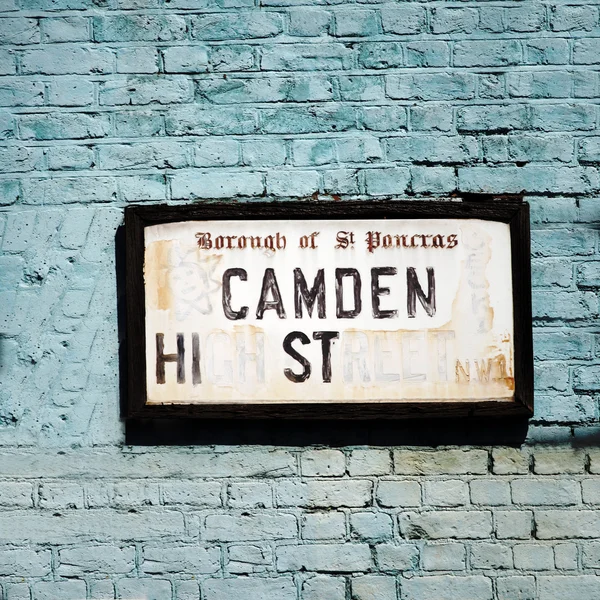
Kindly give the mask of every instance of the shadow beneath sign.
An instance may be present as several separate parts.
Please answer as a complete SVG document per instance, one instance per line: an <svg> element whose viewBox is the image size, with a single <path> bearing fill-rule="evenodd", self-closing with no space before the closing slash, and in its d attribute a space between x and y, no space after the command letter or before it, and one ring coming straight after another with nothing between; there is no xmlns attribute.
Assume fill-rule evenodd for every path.
<svg viewBox="0 0 600 600"><path fill-rule="evenodd" d="M244 444L290 446L322 445L337 446L369 445L374 446L406 445L421 446L464 445L497 445L520 446L526 438L528 427L527 418L495 419L481 420L459 419L433 419L397 421L389 420L350 421L330 420L254 420L180 419L128 420L126 426L126 445L227 445Z"/></svg>

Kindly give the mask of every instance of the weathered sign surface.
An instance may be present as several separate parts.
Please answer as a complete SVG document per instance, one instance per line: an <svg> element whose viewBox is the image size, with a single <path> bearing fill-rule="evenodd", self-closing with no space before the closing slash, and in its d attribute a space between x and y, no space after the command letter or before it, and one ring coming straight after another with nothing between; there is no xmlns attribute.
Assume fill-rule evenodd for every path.
<svg viewBox="0 0 600 600"><path fill-rule="evenodd" d="M510 229L507 223L473 219L435 219L184 221L147 226L144 230L145 323L147 404L367 402L403 402L512 400L514 393L514 335Z"/></svg>

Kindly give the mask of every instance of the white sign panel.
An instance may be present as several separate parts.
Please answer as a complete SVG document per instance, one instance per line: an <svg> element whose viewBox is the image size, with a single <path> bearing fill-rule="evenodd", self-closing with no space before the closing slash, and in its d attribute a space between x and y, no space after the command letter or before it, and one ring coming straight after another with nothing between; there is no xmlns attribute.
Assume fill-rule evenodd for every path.
<svg viewBox="0 0 600 600"><path fill-rule="evenodd" d="M148 226L144 230L144 258L147 404L161 404L361 402L406 402L510 400L514 397L513 298L510 256L510 231L507 223L473 219L433 219L398 220L237 220L185 221Z"/></svg>

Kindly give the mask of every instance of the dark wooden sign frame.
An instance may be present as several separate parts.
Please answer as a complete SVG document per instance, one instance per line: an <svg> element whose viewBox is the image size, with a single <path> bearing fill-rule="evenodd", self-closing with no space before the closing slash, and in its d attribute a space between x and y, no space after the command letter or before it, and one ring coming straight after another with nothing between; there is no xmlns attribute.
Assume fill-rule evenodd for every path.
<svg viewBox="0 0 600 600"><path fill-rule="evenodd" d="M204 418L252 418L357 419L433 417L486 417L531 416L533 412L533 361L529 205L518 198L488 198L484 201L443 201L291 202L213 203L178 206L157 205L126 207L125 212L126 266L127 396L124 403L126 418L160 419L165 417ZM508 223L510 228L513 296L515 401L454 401L363 403L349 402L289 403L249 403L197 405L158 405L146 403L146 391L144 257L144 228L152 225L190 220L318 220L391 219L476 219Z"/></svg>

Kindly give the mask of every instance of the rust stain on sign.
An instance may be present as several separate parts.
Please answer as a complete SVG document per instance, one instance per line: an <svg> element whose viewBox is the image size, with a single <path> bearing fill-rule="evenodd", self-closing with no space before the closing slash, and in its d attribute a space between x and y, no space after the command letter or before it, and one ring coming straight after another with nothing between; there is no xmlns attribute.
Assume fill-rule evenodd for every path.
<svg viewBox="0 0 600 600"><path fill-rule="evenodd" d="M291 222L251 221L182 222L149 227L145 229L146 346L148 402L190 404L241 402L253 403L331 401L358 402L513 400L514 392L512 289L509 225L479 220L427 220Z"/></svg>

